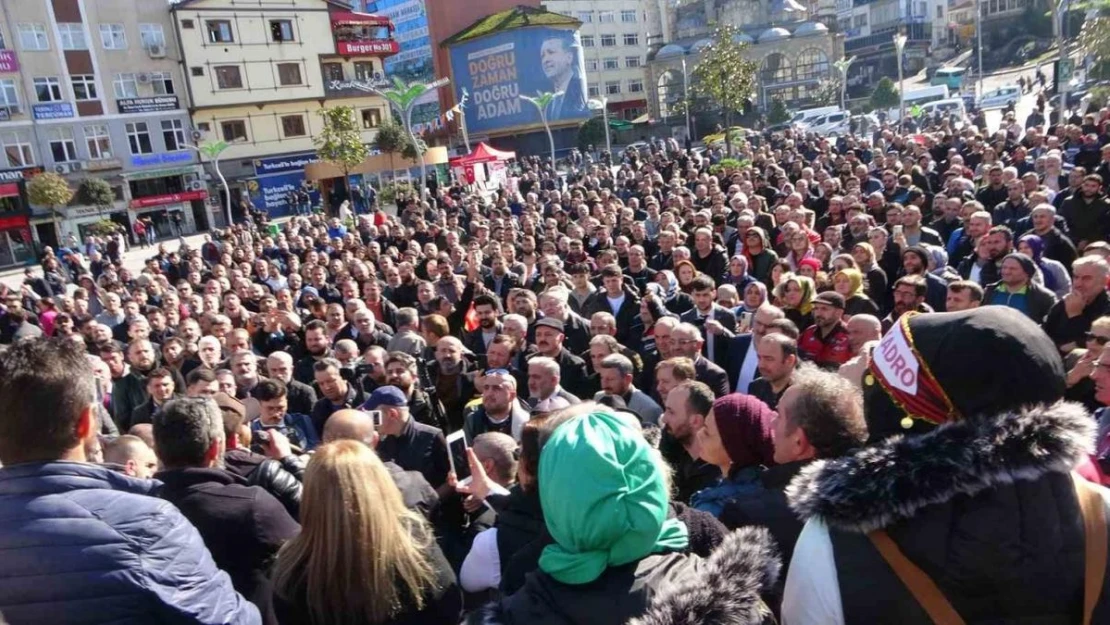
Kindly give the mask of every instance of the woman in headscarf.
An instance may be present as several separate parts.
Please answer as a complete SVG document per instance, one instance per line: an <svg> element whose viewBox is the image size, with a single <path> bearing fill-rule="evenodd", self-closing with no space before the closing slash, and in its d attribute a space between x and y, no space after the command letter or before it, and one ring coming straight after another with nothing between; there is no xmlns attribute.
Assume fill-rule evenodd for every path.
<svg viewBox="0 0 1110 625"><path fill-rule="evenodd" d="M835 273L833 277L834 290L845 298L844 320L859 314L867 314L880 317L878 305L865 294L863 286L863 274L856 268L845 268Z"/></svg>
<svg viewBox="0 0 1110 625"><path fill-rule="evenodd" d="M926 244L922 246L930 256L929 261L928 270L936 276L949 283L961 279L960 275L948 263L948 253L943 247L939 246Z"/></svg>
<svg viewBox="0 0 1110 625"><path fill-rule="evenodd" d="M646 292L640 303L640 319L643 325L643 330L641 347L644 352L654 351L655 347L654 327L656 321L669 314L657 293L662 289L656 284L648 284Z"/></svg>
<svg viewBox="0 0 1110 625"><path fill-rule="evenodd" d="M788 250L786 258L790 265L792 271L796 272L799 270L801 262L806 259L813 258L814 254L813 245L807 234L804 230L800 229L790 234L786 242Z"/></svg>
<svg viewBox="0 0 1110 625"><path fill-rule="evenodd" d="M745 313L754 314L757 309L768 301L768 291L766 286L761 282L754 282L745 288L742 294L740 306L735 311L738 316Z"/></svg>
<svg viewBox="0 0 1110 625"><path fill-rule="evenodd" d="M757 280L749 274L747 257L742 254L736 254L731 259L727 271L720 283L731 284L736 287L737 291L742 294L747 286Z"/></svg>
<svg viewBox="0 0 1110 625"><path fill-rule="evenodd" d="M1062 299L1071 290L1071 279L1064 265L1058 261L1043 256L1044 248L1044 243L1040 236L1033 234L1028 234L1018 239L1018 251L1030 257L1040 270L1039 274L1043 281L1044 286Z"/></svg>
<svg viewBox="0 0 1110 625"><path fill-rule="evenodd" d="M523 586L515 593L474 612L467 618L469 624L589 625L607 623L625 623L653 609L652 623L678 623L662 615L695 614L698 622L707 622L704 610L723 610L728 621L742 624L765 623L769 613L763 605L754 610L756 616L740 617L740 609L707 597L701 607L650 604L654 594L671 591L670 585L695 582L709 570L699 556L687 554L692 536L687 524L674 515L668 500L668 470L659 453L648 444L634 419L591 404L565 410L548 417L540 431L537 487L549 541L538 558L538 570L526 576ZM736 591L750 598L753 588L767 587L774 576L755 575L757 582L745 584L735 571L701 581L724 585L730 595ZM773 559L739 546L736 535L720 545L711 558L746 555L754 559L748 566L773 566ZM760 548L767 543L760 531L743 537Z"/></svg>
<svg viewBox="0 0 1110 625"><path fill-rule="evenodd" d="M670 270L663 270L656 273L656 282L661 286L663 291L662 300L665 308L676 315L680 315L685 312L694 308L694 303L690 295L681 291L676 277L674 272Z"/></svg>
<svg viewBox="0 0 1110 625"><path fill-rule="evenodd" d="M816 294L814 281L808 277L792 274L786 274L782 282L775 290L775 294L787 318L794 322L801 332L813 324L813 301Z"/></svg>
<svg viewBox="0 0 1110 625"><path fill-rule="evenodd" d="M774 448L772 438L772 422L776 415L766 404L753 396L740 393L733 393L717 399L705 421L705 425L697 433L700 458L707 463L719 467L722 476L717 483L696 493L691 499L691 506L719 517L726 503L740 495L757 492L761 487L759 477L761 469L774 464Z"/></svg>

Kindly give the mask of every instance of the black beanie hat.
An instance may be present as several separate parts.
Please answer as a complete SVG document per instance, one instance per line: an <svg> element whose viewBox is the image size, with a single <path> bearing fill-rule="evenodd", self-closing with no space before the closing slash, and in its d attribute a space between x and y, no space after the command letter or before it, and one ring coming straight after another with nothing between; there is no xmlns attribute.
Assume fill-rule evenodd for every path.
<svg viewBox="0 0 1110 625"><path fill-rule="evenodd" d="M1036 275L1037 268L1033 260L1028 256L1020 252L1016 252L1007 255L1003 260L1012 259L1019 263L1024 273L1031 279Z"/></svg>
<svg viewBox="0 0 1110 625"><path fill-rule="evenodd" d="M910 246L903 251L902 255L903 257L907 254L911 254L917 255L920 259L923 267L926 271L931 257L927 250L920 246Z"/></svg>
<svg viewBox="0 0 1110 625"><path fill-rule="evenodd" d="M910 314L900 319L872 352L870 369L864 376L865 414L872 442L896 434L915 434L930 431L941 423L1012 411L1026 406L1059 401L1066 390L1064 366L1056 346L1040 327L1015 309L1001 306L988 306L966 311L949 313Z"/></svg>

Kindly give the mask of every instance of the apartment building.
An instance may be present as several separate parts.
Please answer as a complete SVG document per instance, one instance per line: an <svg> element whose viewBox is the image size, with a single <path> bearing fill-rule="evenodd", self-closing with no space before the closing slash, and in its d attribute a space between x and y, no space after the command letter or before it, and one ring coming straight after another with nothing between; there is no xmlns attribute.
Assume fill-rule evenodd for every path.
<svg viewBox="0 0 1110 625"><path fill-rule="evenodd" d="M192 121L202 141L223 140L230 144L220 157L220 169L229 182L235 208L246 198L275 215L288 214L287 193L304 183L304 166L317 160L313 138L324 128L320 110L341 104L354 107L367 144L372 141L382 120L390 114L385 99L359 88L385 82L382 60L400 51L388 17L354 11L350 3L331 0L182 0L170 8L191 105Z"/></svg>
<svg viewBox="0 0 1110 625"><path fill-rule="evenodd" d="M544 0L543 6L550 11L574 17L582 22L580 33L587 74L588 97L606 101L611 119L633 120L647 112L645 68L650 45L662 43L664 38L663 12L657 0Z"/></svg>
<svg viewBox="0 0 1110 625"><path fill-rule="evenodd" d="M0 0L0 141L5 155L0 163L0 266L26 263L34 257L34 245L57 245L72 235L82 240L90 224L107 218L129 228L138 216L151 216L160 233L169 236L175 213L179 213L185 232L209 226L202 175L195 152L187 147L191 133L167 4L145 0ZM30 206L25 193L26 180L43 170L62 174L76 190L85 177L98 177L111 183L117 200L109 207L85 206L78 196L70 205L51 212L47 207Z"/></svg>

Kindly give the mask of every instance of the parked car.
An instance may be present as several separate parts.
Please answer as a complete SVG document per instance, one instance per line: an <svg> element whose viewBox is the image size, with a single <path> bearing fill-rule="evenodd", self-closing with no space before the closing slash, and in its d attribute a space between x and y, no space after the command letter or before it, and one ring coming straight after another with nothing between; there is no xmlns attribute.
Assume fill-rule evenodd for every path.
<svg viewBox="0 0 1110 625"><path fill-rule="evenodd" d="M805 132L814 134L818 136L828 136L833 137L842 135L848 133L850 128L850 115L848 112L841 111L821 116L814 119L805 127Z"/></svg>
<svg viewBox="0 0 1110 625"><path fill-rule="evenodd" d="M1006 85L984 93L978 102L978 108L983 109L998 108L1012 105L1016 106L1017 101L1022 97L1021 89L1016 85Z"/></svg>

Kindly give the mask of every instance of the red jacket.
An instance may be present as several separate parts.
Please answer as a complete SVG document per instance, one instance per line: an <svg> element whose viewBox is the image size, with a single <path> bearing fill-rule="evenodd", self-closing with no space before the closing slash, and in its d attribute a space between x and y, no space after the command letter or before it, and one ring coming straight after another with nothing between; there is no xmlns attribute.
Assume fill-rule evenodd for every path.
<svg viewBox="0 0 1110 625"><path fill-rule="evenodd" d="M809 327L800 336L798 342L798 349L802 358L813 362L819 366L829 368L841 365L848 361L852 357L846 325L840 321L826 337L822 338L818 333L819 328L816 324Z"/></svg>

